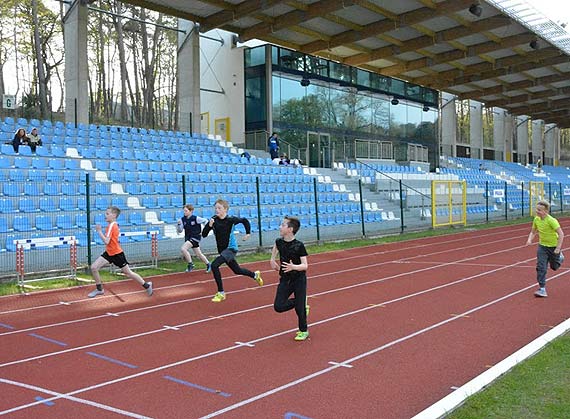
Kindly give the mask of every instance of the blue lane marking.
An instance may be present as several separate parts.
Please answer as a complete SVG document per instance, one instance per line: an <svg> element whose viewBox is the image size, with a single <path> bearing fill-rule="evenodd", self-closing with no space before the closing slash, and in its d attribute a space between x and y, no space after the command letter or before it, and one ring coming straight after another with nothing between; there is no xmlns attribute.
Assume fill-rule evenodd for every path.
<svg viewBox="0 0 570 419"><path fill-rule="evenodd" d="M1 323L0 322L0 327L4 327L4 328L12 330L15 329L14 327L7 324Z"/></svg>
<svg viewBox="0 0 570 419"><path fill-rule="evenodd" d="M35 400L39 401L43 401L43 405L44 404L48 406L54 406L55 404L54 402L50 401L47 400L42 397L36 395Z"/></svg>
<svg viewBox="0 0 570 419"><path fill-rule="evenodd" d="M225 397L229 397L232 395L231 394L202 386L179 379L175 378L171 376L164 376L165 379L181 384L194 388L205 391L210 393L219 395Z"/></svg>
<svg viewBox="0 0 570 419"><path fill-rule="evenodd" d="M34 333L30 333L29 336L31 336L48 342L56 344L60 346L67 346L67 344L63 342L48 338Z"/></svg>
<svg viewBox="0 0 570 419"><path fill-rule="evenodd" d="M285 413L284 419L311 419L311 418L304 416L300 415L296 413L290 412L286 412L288 413Z"/></svg>
<svg viewBox="0 0 570 419"><path fill-rule="evenodd" d="M88 352L86 353L97 358L104 360L123 366L133 369L139 368L135 365L134 365L124 362L115 359L102 355L92 352Z"/></svg>

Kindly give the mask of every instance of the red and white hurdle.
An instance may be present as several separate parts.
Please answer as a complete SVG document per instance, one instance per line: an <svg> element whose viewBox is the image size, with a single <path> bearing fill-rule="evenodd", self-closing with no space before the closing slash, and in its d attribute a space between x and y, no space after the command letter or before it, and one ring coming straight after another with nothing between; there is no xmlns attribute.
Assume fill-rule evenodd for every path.
<svg viewBox="0 0 570 419"><path fill-rule="evenodd" d="M16 262L17 284L21 291L27 288L34 289L39 288L27 284L29 283L46 280L64 278L77 280L77 241L75 236L59 236L57 237L48 237L21 239L17 239L13 241L16 247ZM26 272L25 259L25 250L44 248L52 248L64 245L69 245L69 274L65 275L28 279L26 281L26 274L32 274L35 272Z"/></svg>

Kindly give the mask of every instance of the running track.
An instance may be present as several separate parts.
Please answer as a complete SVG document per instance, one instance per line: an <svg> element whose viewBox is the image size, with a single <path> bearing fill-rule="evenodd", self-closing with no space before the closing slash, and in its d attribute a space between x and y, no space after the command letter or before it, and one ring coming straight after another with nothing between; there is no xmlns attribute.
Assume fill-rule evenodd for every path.
<svg viewBox="0 0 570 419"><path fill-rule="evenodd" d="M108 284L104 296L87 300L85 287L0 298L0 414L12 418L103 418L128 417L176 418L409 418L430 405L569 317L570 285L567 268L548 273L548 299L534 299L536 246L525 246L529 225L521 225L313 255L309 257L310 340L295 343L296 317L293 311L283 314L274 313L272 306L278 276L265 261L246 265L251 269L262 269L265 285L261 288L248 278L234 276L224 267L227 300L219 305L209 302L216 288L210 274L201 271L154 277L155 294L150 299L132 280ZM563 228L570 232L570 220L562 220Z"/></svg>

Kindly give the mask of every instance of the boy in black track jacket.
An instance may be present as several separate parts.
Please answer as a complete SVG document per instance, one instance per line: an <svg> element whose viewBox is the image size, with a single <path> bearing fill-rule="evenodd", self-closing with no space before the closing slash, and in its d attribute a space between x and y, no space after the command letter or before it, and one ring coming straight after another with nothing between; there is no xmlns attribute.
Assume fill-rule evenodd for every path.
<svg viewBox="0 0 570 419"><path fill-rule="evenodd" d="M243 268L242 269L235 258L238 251L238 245L234 233L233 235L234 226L238 224L243 224L246 233L243 240L249 239L251 230L251 225L247 219L233 216L228 216L229 204L226 200L217 199L214 206L215 214L205 226L202 232L202 237L207 237L212 229L216 239L217 249L220 255L210 264L211 270L217 285L217 292L211 300L217 303L225 300L226 296L224 290L220 267L225 262L235 274L248 276L255 280L259 286L263 286L263 280L260 271L253 272Z"/></svg>

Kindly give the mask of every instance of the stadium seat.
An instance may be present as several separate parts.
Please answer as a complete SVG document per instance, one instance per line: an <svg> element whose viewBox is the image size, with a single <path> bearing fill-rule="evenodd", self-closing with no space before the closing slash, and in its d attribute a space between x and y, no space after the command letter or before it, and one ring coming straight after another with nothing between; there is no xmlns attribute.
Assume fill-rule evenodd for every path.
<svg viewBox="0 0 570 419"><path fill-rule="evenodd" d="M22 212L28 213L40 211L33 199L29 198L23 198L19 200L19 211Z"/></svg>
<svg viewBox="0 0 570 419"><path fill-rule="evenodd" d="M59 209L62 211L73 211L78 209L74 199L73 197L69 197L65 196L67 197L61 197L59 201Z"/></svg>
<svg viewBox="0 0 570 419"><path fill-rule="evenodd" d="M37 215L35 221L35 225L37 230L47 231L48 230L52 230L55 228L52 222L52 220L50 216L44 215Z"/></svg>
<svg viewBox="0 0 570 419"><path fill-rule="evenodd" d="M60 184L56 183L49 182L44 184L43 193L46 195L50 195L54 196L55 195L59 195L59 185Z"/></svg>
<svg viewBox="0 0 570 419"><path fill-rule="evenodd" d="M24 195L31 196L36 196L40 195L39 190L36 183L30 182L24 184Z"/></svg>
<svg viewBox="0 0 570 419"><path fill-rule="evenodd" d="M14 208L13 202L11 199L5 198L1 198L0 201L0 213L4 213L2 214L17 212Z"/></svg>
<svg viewBox="0 0 570 419"><path fill-rule="evenodd" d="M14 231L23 232L33 231L33 227L32 227L28 216L15 216L13 220L13 227Z"/></svg>
<svg viewBox="0 0 570 419"><path fill-rule="evenodd" d="M39 201L39 207L40 211L47 212L51 212L58 211L60 206L56 204L53 198L49 197L41 197Z"/></svg>
<svg viewBox="0 0 570 419"><path fill-rule="evenodd" d="M20 189L18 184L12 183L4 183L3 188L3 195L8 196L20 196Z"/></svg>

